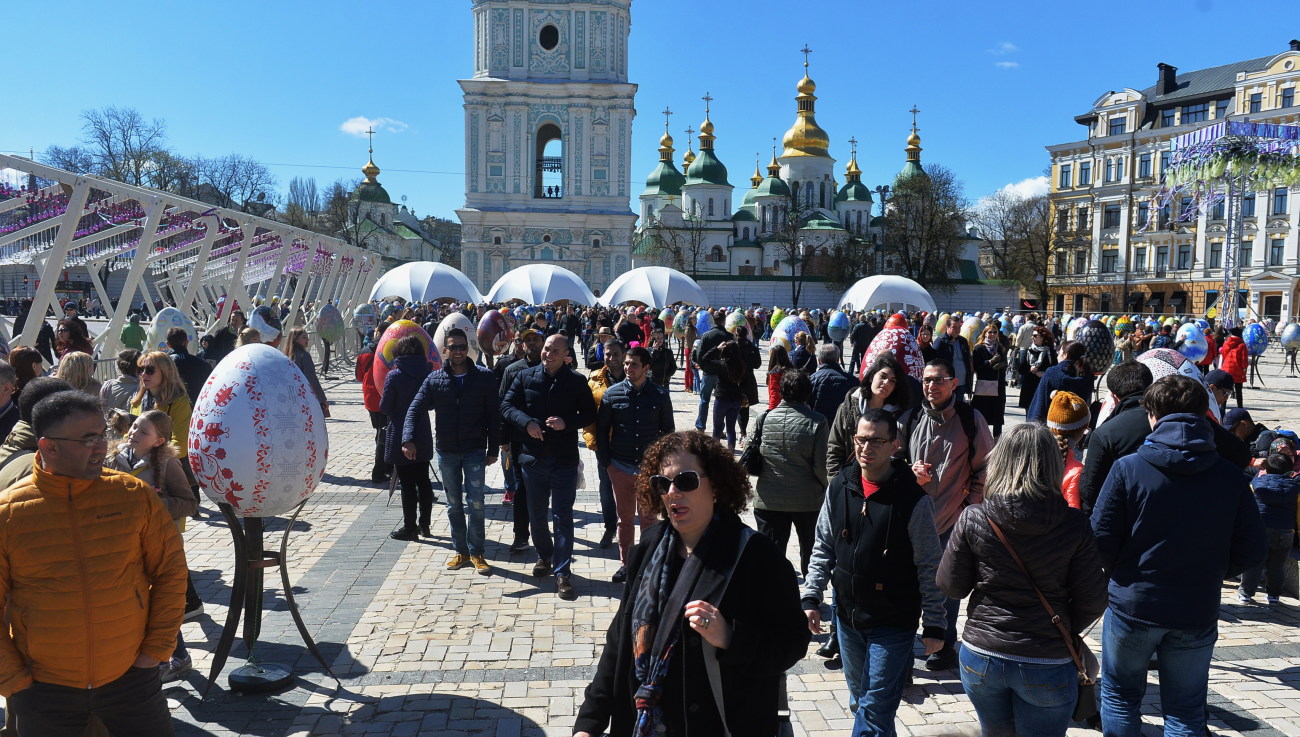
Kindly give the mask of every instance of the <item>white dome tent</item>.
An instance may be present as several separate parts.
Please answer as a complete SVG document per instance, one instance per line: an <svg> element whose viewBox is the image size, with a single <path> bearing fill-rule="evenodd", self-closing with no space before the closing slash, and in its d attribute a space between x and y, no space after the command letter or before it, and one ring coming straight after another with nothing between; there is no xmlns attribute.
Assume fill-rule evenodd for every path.
<svg viewBox="0 0 1300 737"><path fill-rule="evenodd" d="M927 291L915 281L896 275L874 275L859 280L842 295L838 303L838 309L869 310L881 308L892 311L912 309L933 313L937 311L935 303Z"/></svg>
<svg viewBox="0 0 1300 737"><path fill-rule="evenodd" d="M384 274L376 283L369 296L370 300L382 300L398 298L411 302L430 302L441 299L451 299L460 302L481 303L483 298L471 281L459 270L446 264L424 261L401 265Z"/></svg>
<svg viewBox="0 0 1300 737"><path fill-rule="evenodd" d="M514 269L501 276L488 292L487 301L497 303L518 300L531 305L549 304L566 301L587 305L597 305L596 298L581 279L571 271L551 264L529 264Z"/></svg>
<svg viewBox="0 0 1300 737"><path fill-rule="evenodd" d="M659 266L648 266L633 269L622 274L613 281L599 300L602 305L609 306L635 302L652 307L660 308L679 303L686 303L698 306L710 304L706 293L690 276L671 268Z"/></svg>

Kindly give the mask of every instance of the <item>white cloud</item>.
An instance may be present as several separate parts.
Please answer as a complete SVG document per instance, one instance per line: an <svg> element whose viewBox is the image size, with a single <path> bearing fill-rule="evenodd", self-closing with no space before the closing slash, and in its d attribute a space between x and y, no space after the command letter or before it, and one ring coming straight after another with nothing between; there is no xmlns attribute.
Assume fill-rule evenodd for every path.
<svg viewBox="0 0 1300 737"><path fill-rule="evenodd" d="M1044 195L1048 193L1050 188L1049 178L1045 175L1027 178L1015 183L1010 183L997 190L1001 192L1006 192L1022 198Z"/></svg>
<svg viewBox="0 0 1300 737"><path fill-rule="evenodd" d="M1014 44L1007 41L1001 41L992 48L988 49L988 53L995 55L1004 55L1016 52L1020 49Z"/></svg>
<svg viewBox="0 0 1300 737"><path fill-rule="evenodd" d="M1020 65L1018 62L1010 61L999 61L995 62L995 66L1000 68L1007 69L1011 69L1016 68Z"/></svg>
<svg viewBox="0 0 1300 737"><path fill-rule="evenodd" d="M405 131L409 126L405 123L395 119L384 117L370 119L363 116L357 116L344 121L340 126L341 131L350 135L365 138L367 130L372 128L377 131L381 131L395 133Z"/></svg>

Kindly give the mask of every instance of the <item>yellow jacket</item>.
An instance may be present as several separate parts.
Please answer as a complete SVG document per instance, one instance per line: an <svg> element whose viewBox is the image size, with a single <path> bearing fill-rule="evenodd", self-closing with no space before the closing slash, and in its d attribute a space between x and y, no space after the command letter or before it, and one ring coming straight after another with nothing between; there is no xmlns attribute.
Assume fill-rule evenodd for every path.
<svg viewBox="0 0 1300 737"><path fill-rule="evenodd" d="M608 366L602 366L601 368L591 373L588 382L598 410L604 393L615 382L608 375ZM596 448L596 440L595 433L596 425L594 422L582 429L583 439L588 449L594 452Z"/></svg>
<svg viewBox="0 0 1300 737"><path fill-rule="evenodd" d="M192 406L188 397L183 395L166 405L158 405L153 407L168 414L173 424L172 438L177 450L177 457L181 459L187 458L189 428L192 412ZM141 402L133 397L130 406L131 415L138 416L143 413Z"/></svg>
<svg viewBox="0 0 1300 737"><path fill-rule="evenodd" d="M36 681L76 688L100 687L124 675L140 653L163 662L172 654L183 615L187 570L180 534L162 502L147 483L121 472L104 469L97 479L85 480L52 474L42 469L38 452L33 474L0 493L0 602L5 602L10 628L0 628L0 695L7 697Z"/></svg>

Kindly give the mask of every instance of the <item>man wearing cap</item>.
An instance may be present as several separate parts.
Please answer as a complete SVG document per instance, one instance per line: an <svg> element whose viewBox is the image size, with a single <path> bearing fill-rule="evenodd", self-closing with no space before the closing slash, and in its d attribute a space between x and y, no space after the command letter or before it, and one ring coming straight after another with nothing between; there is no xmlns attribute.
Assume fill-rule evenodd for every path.
<svg viewBox="0 0 1300 737"><path fill-rule="evenodd" d="M1234 395L1234 379L1228 372L1221 369L1213 369L1206 374L1205 379L1210 391L1220 410L1220 416L1226 415L1228 399Z"/></svg>
<svg viewBox="0 0 1300 737"><path fill-rule="evenodd" d="M613 338L613 332L611 328L606 326L601 326L596 332L596 338L597 342L591 346L587 352L585 366L588 371L595 371L599 370L605 366L604 346Z"/></svg>

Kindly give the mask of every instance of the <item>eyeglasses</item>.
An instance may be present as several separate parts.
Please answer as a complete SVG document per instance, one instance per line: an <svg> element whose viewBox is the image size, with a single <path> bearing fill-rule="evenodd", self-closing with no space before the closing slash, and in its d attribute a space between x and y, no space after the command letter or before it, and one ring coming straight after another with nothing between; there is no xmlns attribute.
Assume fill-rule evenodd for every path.
<svg viewBox="0 0 1300 737"><path fill-rule="evenodd" d="M157 366L150 364L152 365L143 365L138 367L140 372L145 375L152 375L157 372Z"/></svg>
<svg viewBox="0 0 1300 737"><path fill-rule="evenodd" d="M927 385L940 384L946 381L952 380L955 377L926 377L921 380L921 384Z"/></svg>
<svg viewBox="0 0 1300 737"><path fill-rule="evenodd" d="M67 333L71 332L68 328L64 327L65 328L58 328L57 333Z"/></svg>
<svg viewBox="0 0 1300 737"><path fill-rule="evenodd" d="M458 351L456 352L464 351L468 351L468 344L446 344L446 351Z"/></svg>
<svg viewBox="0 0 1300 737"><path fill-rule="evenodd" d="M865 438L854 436L852 439L855 446L858 447L868 446L874 449L880 449L886 446L891 440L887 438Z"/></svg>
<svg viewBox="0 0 1300 737"><path fill-rule="evenodd" d="M108 440L106 431L100 433L86 436L79 438L65 438L46 436L45 439L63 441L76 442L87 448L94 448L102 443L106 445Z"/></svg>
<svg viewBox="0 0 1300 737"><path fill-rule="evenodd" d="M672 486L682 492L691 492L700 487L701 475L697 472L692 470L678 473L675 477L670 478L663 475L653 475L648 479L651 490L660 495L666 495Z"/></svg>

